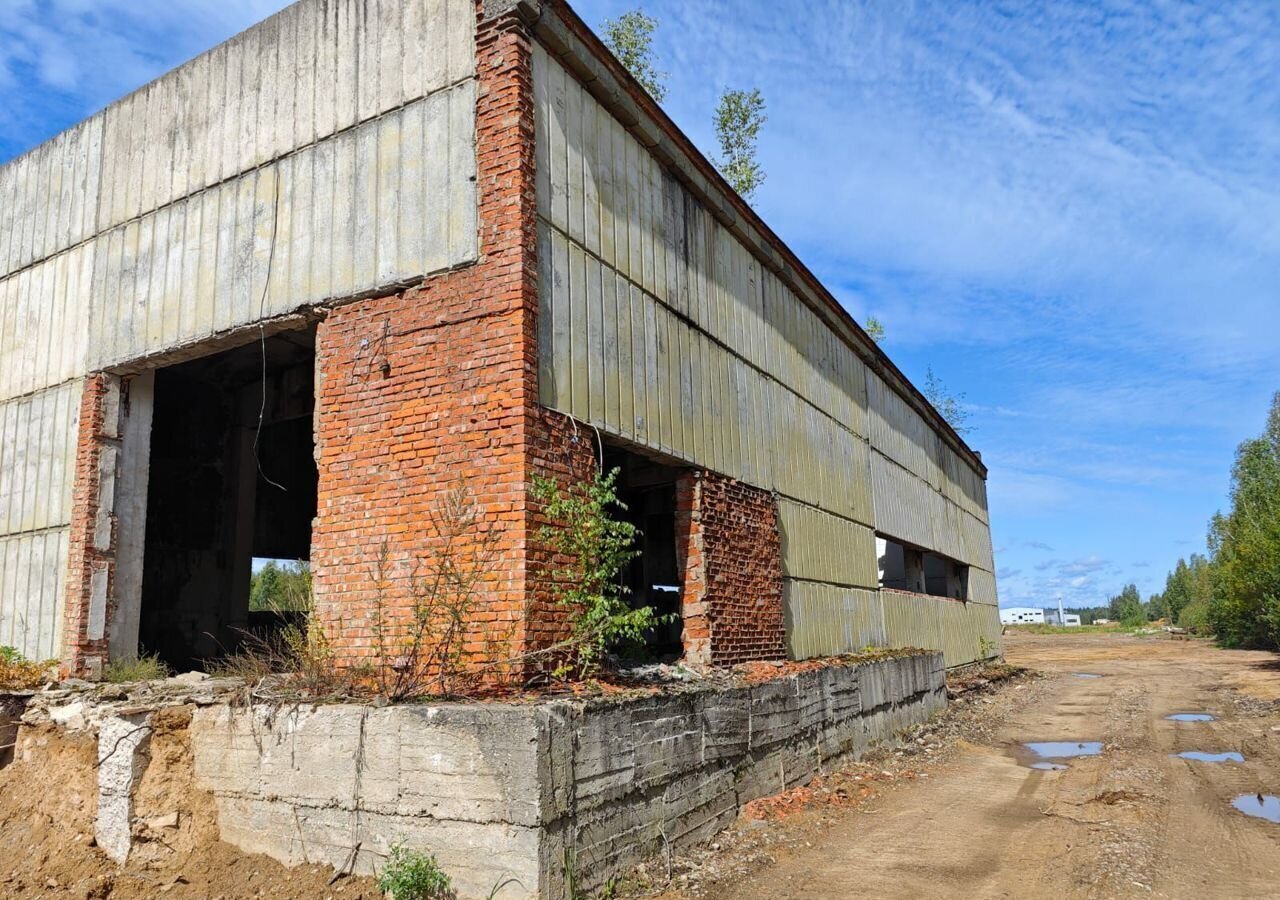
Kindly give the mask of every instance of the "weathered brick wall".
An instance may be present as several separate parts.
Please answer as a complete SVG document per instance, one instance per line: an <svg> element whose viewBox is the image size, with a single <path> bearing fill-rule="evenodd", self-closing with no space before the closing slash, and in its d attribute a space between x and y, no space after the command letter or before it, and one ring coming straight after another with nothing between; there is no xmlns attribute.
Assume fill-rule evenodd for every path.
<svg viewBox="0 0 1280 900"><path fill-rule="evenodd" d="M464 648L471 655L506 655L525 643L525 548L529 440L536 421L536 289L532 97L529 38L525 27L512 15L486 21L481 7L478 28L477 162L480 200L481 258L476 265L427 280L422 286L393 296L355 302L332 310L317 330L316 456L319 473L319 502L313 531L312 558L317 611L340 655L350 661L376 653L378 617L405 616L412 606L416 570L440 548L438 517L450 492L462 485L480 506L483 528L495 532L494 557L469 622Z"/></svg>
<svg viewBox="0 0 1280 900"><path fill-rule="evenodd" d="M599 465L596 433L593 429L557 412L537 407L533 411L529 451L530 481L539 476L553 479L566 489L595 478ZM544 649L569 636L568 610L557 603L555 572L573 562L552 549L542 537L541 531L549 522L534 503L529 509L525 563L527 568L527 650ZM544 671L555 667L558 659L547 657L530 661L526 669Z"/></svg>
<svg viewBox="0 0 1280 900"><path fill-rule="evenodd" d="M684 573L683 606L685 658L693 664L729 665L750 660L784 659L785 655L782 597L781 551L776 500L769 492L731 478L697 470L681 478L677 486L677 537Z"/></svg>
<svg viewBox="0 0 1280 900"><path fill-rule="evenodd" d="M72 674L97 674L107 658L106 624L114 570L116 526L113 504L117 454L119 450L119 380L107 374L94 374L85 380L81 399L72 492L67 578L62 640L64 664Z"/></svg>

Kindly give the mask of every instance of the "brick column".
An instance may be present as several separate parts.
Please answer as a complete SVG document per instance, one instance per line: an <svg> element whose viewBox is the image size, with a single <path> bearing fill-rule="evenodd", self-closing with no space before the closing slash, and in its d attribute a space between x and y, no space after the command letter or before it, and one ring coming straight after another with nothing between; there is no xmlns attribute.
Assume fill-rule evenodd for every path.
<svg viewBox="0 0 1280 900"><path fill-rule="evenodd" d="M81 400L71 505L67 577L62 642L63 663L69 674L98 676L107 658L107 627L114 569L117 532L114 510L115 484L120 446L120 382L113 376L97 373L86 378Z"/></svg>
<svg viewBox="0 0 1280 900"><path fill-rule="evenodd" d="M768 491L713 473L697 470L684 475L677 484L677 542L684 575L682 594L683 641L686 661L693 665L732 665L740 662L786 658L782 602L781 548L776 500Z"/></svg>
<svg viewBox="0 0 1280 900"><path fill-rule="evenodd" d="M319 474L318 509L313 531L312 563L317 612L340 656L351 663L375 655L378 616L403 619L413 607L414 570L441 545L437 520L452 490L462 485L480 509L483 528L495 534L495 559L466 628L465 651L472 660L507 658L527 645L526 551L528 524L527 487L533 469L529 444L541 431L537 397L537 286L531 37L515 11L490 18L478 3L476 144L479 197L480 259L472 266L431 278L415 290L339 306L319 325L317 334L316 455Z"/></svg>

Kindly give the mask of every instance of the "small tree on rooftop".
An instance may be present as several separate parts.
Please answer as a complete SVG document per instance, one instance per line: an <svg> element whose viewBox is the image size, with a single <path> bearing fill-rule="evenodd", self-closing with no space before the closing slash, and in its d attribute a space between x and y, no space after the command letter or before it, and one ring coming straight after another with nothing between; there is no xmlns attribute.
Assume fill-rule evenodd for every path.
<svg viewBox="0 0 1280 900"><path fill-rule="evenodd" d="M868 316L865 321L864 325L864 329L867 334L875 343L879 344L883 342L885 338L885 329L881 321L876 316Z"/></svg>
<svg viewBox="0 0 1280 900"><path fill-rule="evenodd" d="M653 35L659 24L657 19L647 15L638 8L621 14L618 18L604 21L602 27L604 42L619 60L654 99L660 102L666 97L665 80L668 74L657 68L652 47Z"/></svg>
<svg viewBox="0 0 1280 900"><path fill-rule="evenodd" d="M926 371L926 375L923 387L923 393L930 403L958 435L965 436L972 430L967 424L969 413L963 406L965 394L961 393L957 395L949 392L930 367Z"/></svg>
<svg viewBox="0 0 1280 900"><path fill-rule="evenodd" d="M720 148L720 158L717 164L722 175L743 198L750 201L767 176L757 158L757 144L760 131L767 118L765 114L765 102L759 89L746 90L725 90L721 95L715 114L715 129Z"/></svg>

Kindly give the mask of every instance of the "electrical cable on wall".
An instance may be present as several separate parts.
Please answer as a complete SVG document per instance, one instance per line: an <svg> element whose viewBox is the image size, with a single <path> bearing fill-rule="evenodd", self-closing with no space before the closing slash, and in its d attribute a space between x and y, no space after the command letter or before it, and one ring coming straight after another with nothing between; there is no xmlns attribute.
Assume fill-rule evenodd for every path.
<svg viewBox="0 0 1280 900"><path fill-rule="evenodd" d="M280 180L278 168L274 172L273 214L266 273L259 303L258 324L260 335L261 365L261 397L259 415L252 448L253 456L258 473L266 482L286 493L288 488L270 478L263 469L259 455L259 445L261 430L264 422L267 397L267 369L265 325L262 321L272 273L277 234L280 192Z"/></svg>

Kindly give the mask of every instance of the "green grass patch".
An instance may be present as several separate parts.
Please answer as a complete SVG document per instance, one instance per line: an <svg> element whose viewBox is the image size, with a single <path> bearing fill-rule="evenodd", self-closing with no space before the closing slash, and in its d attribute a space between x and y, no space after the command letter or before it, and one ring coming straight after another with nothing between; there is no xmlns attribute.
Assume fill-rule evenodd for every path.
<svg viewBox="0 0 1280 900"><path fill-rule="evenodd" d="M1071 635L1113 633L1133 633L1144 630L1149 626L1143 626L1139 628L1125 626L1120 623L1109 623L1104 625L1063 626L1048 624L1030 624L1005 626L1008 631L1020 633L1044 635Z"/></svg>
<svg viewBox="0 0 1280 900"><path fill-rule="evenodd" d="M142 655L111 660L103 670L103 680L112 683L120 683L146 681L167 678L170 674L169 667L154 655Z"/></svg>

